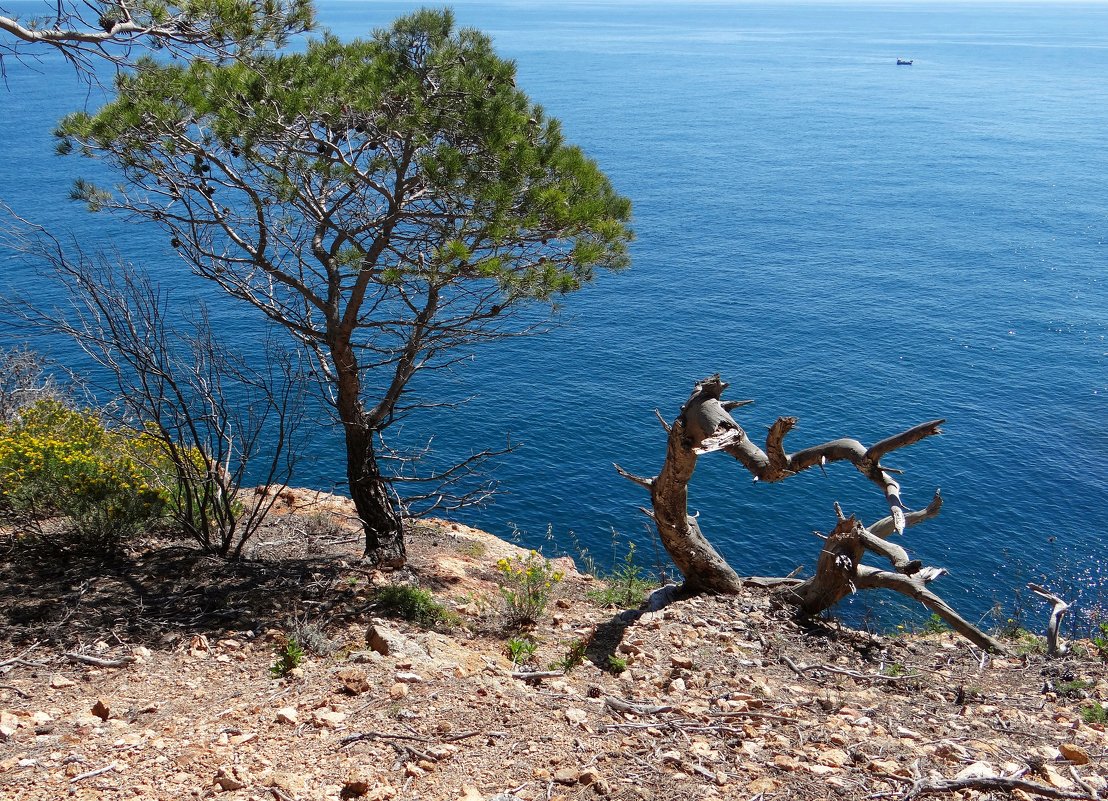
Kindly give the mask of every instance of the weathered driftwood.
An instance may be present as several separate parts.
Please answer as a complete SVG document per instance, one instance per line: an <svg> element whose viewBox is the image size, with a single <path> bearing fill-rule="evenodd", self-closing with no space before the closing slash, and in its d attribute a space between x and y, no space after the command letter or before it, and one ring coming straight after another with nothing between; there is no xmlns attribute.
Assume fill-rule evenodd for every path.
<svg viewBox="0 0 1108 801"><path fill-rule="evenodd" d="M926 567L885 538L937 515L942 504L938 491L926 509L911 511L902 502L900 484L892 477L895 471L881 464L881 459L893 451L940 433L941 420L928 421L867 447L855 439L842 438L788 454L783 442L798 420L793 417L780 417L769 429L764 450L754 443L729 413L751 401L724 401L721 394L729 386L716 375L698 383L674 423L665 426L668 434L666 458L658 475L652 478L636 476L615 465L619 474L651 492L651 510L645 510L655 521L663 544L685 579L683 592L736 594L746 582L775 588L781 598L809 616L828 608L859 588L887 588L909 596L936 612L955 629L983 648L1001 652L1001 644L964 620L925 585L946 571ZM705 537L696 518L688 513L688 487L699 456L716 451L726 452L743 465L756 481L777 482L815 466L846 460L881 489L891 514L868 528L838 511L840 522L821 550L815 576L806 580L787 578L741 579ZM893 570L882 570L862 564L862 555L868 550L889 560Z"/></svg>
<svg viewBox="0 0 1108 801"><path fill-rule="evenodd" d="M1047 631L1047 657L1063 656L1069 652L1068 644L1060 640L1059 631L1062 619L1070 608L1069 604L1056 595L1036 584L1030 582L1027 587L1035 594L1053 604Z"/></svg>

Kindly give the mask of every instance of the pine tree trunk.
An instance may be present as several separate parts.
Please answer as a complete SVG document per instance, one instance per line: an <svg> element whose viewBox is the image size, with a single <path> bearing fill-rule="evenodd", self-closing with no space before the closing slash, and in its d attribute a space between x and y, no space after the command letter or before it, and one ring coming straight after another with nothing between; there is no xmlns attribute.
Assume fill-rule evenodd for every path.
<svg viewBox="0 0 1108 801"><path fill-rule="evenodd" d="M331 346L337 377L336 406L344 431L347 454L347 474L350 492L365 534L364 557L376 566L391 569L402 567L406 561L403 518L377 463L374 442L375 430L361 402L361 389L356 360L347 342Z"/></svg>
<svg viewBox="0 0 1108 801"><path fill-rule="evenodd" d="M345 423L349 482L350 492L365 533L365 557L376 566L384 568L399 568L406 563L403 518L390 495L388 483L382 478L376 462L372 430L356 423Z"/></svg>

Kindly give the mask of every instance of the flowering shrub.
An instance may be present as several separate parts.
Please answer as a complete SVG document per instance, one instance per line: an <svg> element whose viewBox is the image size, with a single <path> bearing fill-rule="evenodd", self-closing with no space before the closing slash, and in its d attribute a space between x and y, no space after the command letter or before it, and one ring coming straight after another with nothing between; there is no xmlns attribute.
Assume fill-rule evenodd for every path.
<svg viewBox="0 0 1108 801"><path fill-rule="evenodd" d="M0 427L0 499L13 510L34 517L60 515L68 518L80 543L110 550L160 516L166 504L166 475L157 442L148 436L108 430L95 412L74 410L51 398L23 408L15 421Z"/></svg>
<svg viewBox="0 0 1108 801"><path fill-rule="evenodd" d="M536 623L551 597L554 585L563 579L564 573L553 568L550 562L532 549L525 560L519 555L512 559L502 558L496 564L496 568L501 577L500 591L505 603L505 617L509 627L520 628Z"/></svg>

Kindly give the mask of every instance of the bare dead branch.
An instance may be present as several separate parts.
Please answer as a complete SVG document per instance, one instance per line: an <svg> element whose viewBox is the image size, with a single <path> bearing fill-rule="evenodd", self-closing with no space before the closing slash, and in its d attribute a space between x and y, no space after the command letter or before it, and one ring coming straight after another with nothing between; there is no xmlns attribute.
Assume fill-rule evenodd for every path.
<svg viewBox="0 0 1108 801"><path fill-rule="evenodd" d="M856 581L858 588L881 588L890 589L912 598L940 616L951 627L979 647L993 653L1002 654L1006 651L999 641L974 626L962 617L942 599L926 587L927 575L922 570L920 574L912 576L880 570L864 565L859 565Z"/></svg>
<svg viewBox="0 0 1108 801"><path fill-rule="evenodd" d="M661 414L661 413L658 409L654 409L654 413L659 422L668 435L670 431L670 425Z"/></svg>
<svg viewBox="0 0 1108 801"><path fill-rule="evenodd" d="M115 659L106 659L90 655L72 652L68 652L63 655L70 662L104 668L118 668L128 666L136 661L135 656L126 656Z"/></svg>
<svg viewBox="0 0 1108 801"><path fill-rule="evenodd" d="M1095 800L1096 796L1088 793L1059 789L1051 786L1014 777L972 777L963 779L917 780L904 797L904 801L909 801L926 796L953 793L965 790L996 791L1011 793L1016 790L1053 799L1072 799Z"/></svg>
<svg viewBox="0 0 1108 801"><path fill-rule="evenodd" d="M644 478L630 473L624 470L620 465L613 463L613 466L618 474L622 477L649 491L653 483L653 479Z"/></svg>
<svg viewBox="0 0 1108 801"><path fill-rule="evenodd" d="M85 772L77 775L70 779L70 783L76 783L80 781L102 775L113 771L117 769L115 763L112 763L103 767Z"/></svg>
<svg viewBox="0 0 1108 801"><path fill-rule="evenodd" d="M1068 644L1059 640L1059 632L1061 621L1071 605L1039 585L1032 583L1028 583L1027 587L1035 594L1053 604L1047 631L1047 656L1051 657L1065 655L1069 650Z"/></svg>
<svg viewBox="0 0 1108 801"><path fill-rule="evenodd" d="M637 704L610 696L605 696L604 701L606 706L619 712L637 715L654 715L672 711L674 708L668 705L661 705L661 706Z"/></svg>
<svg viewBox="0 0 1108 801"><path fill-rule="evenodd" d="M941 510L943 503L939 488L937 488L931 501L925 509L909 511L904 516L906 526L911 527L937 516ZM895 533L895 522L893 516L887 516L868 526L868 531L876 537L886 538Z"/></svg>

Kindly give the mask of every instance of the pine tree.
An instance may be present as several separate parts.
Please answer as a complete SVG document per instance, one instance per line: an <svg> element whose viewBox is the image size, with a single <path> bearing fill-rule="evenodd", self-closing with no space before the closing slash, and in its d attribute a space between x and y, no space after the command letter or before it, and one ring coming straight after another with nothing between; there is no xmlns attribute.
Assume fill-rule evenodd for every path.
<svg viewBox="0 0 1108 801"><path fill-rule="evenodd" d="M124 184L111 192L80 182L74 194L95 209L116 209L160 224L191 269L280 324L311 351L345 434L349 488L365 528L367 557L386 566L404 563L403 510L380 464L381 438L390 425L426 403L415 398L409 384L419 371L454 364L469 346L517 333L524 325L514 313L532 300L551 300L588 282L598 269L618 269L628 264L630 202L616 193L596 164L564 141L559 125L515 87L513 63L497 57L488 38L475 30L455 29L450 11L421 11L401 19L367 40L344 43L326 36L300 54L269 55L241 63L143 64L118 78L118 99L93 115L78 112L59 126L60 148L102 158L120 169ZM449 480L463 465L439 474Z"/></svg>

